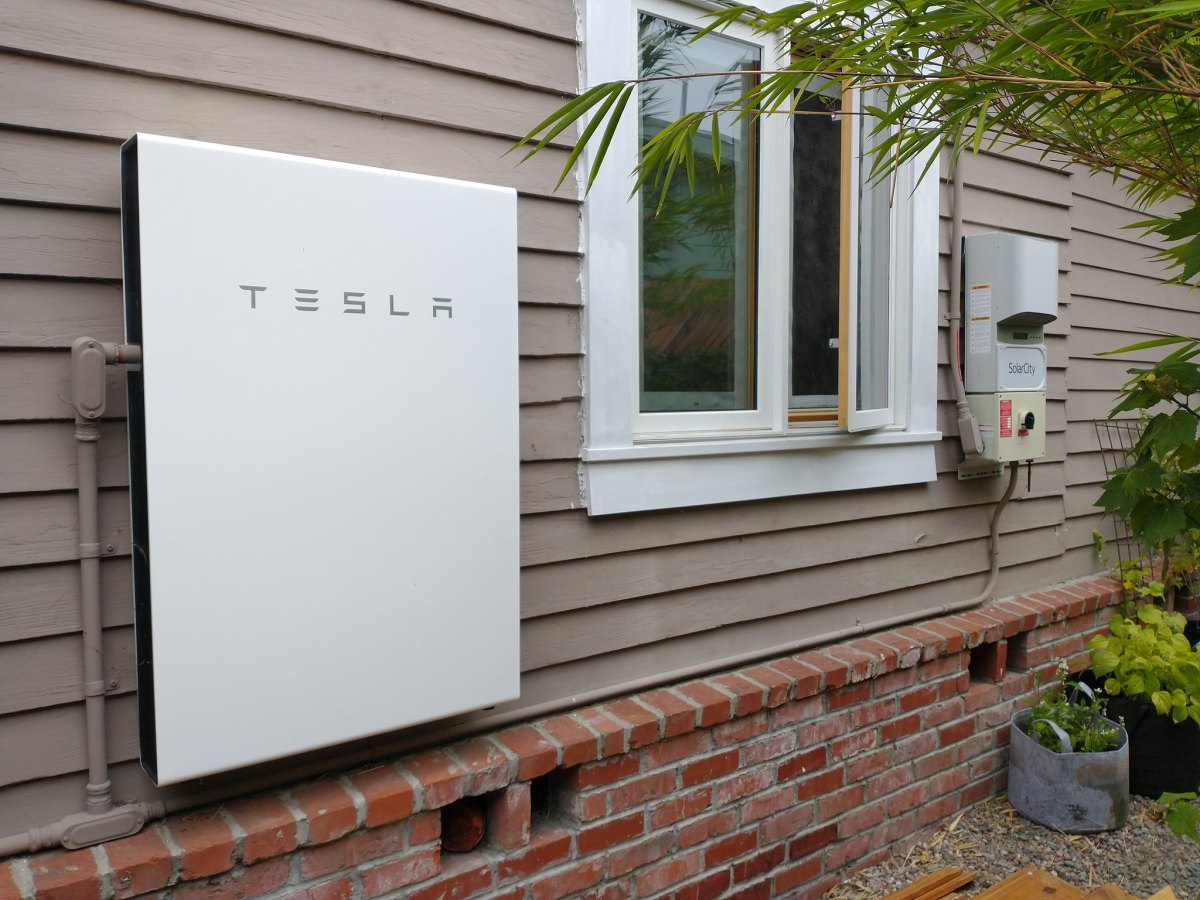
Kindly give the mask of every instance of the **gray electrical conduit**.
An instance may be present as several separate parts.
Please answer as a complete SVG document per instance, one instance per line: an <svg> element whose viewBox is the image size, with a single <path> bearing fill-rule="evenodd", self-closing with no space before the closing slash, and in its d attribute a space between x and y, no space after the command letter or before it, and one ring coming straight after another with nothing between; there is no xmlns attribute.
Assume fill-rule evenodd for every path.
<svg viewBox="0 0 1200 900"><path fill-rule="evenodd" d="M81 846L135 833L150 819L163 816L168 809L162 801L130 804L113 808L108 780L104 732L104 691L100 617L96 455L98 419L104 408L104 364L141 363L140 348L96 342L80 337L73 347L73 373L80 382L75 388L79 470L81 570L84 643L84 689L87 714L89 781L87 788L87 812L66 817L59 822L0 839L0 858L57 845ZM985 586L978 596L872 622L869 627L860 623L843 629L694 665L622 684L621 692L630 692L794 652L803 649L977 606L991 597L999 574L999 519L1015 489L1019 465L1012 462L1008 486L994 509L989 536L990 572ZM982 451L982 443L968 407L958 359L961 329L962 170L955 164L952 187L951 279L949 309L951 370L964 454L969 458ZM562 701L553 701L475 721L475 727L491 727L562 710ZM614 694L610 687L571 697L573 706L605 699ZM96 347L100 354L98 388L96 384Z"/></svg>

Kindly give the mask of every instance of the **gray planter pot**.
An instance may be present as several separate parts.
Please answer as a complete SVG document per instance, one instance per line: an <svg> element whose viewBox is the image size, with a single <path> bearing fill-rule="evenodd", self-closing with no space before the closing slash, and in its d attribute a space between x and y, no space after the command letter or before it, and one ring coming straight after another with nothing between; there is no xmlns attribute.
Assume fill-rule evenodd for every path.
<svg viewBox="0 0 1200 900"><path fill-rule="evenodd" d="M1117 829L1125 823L1129 805L1129 745L1127 733L1120 726L1118 749L1098 753L1052 752L1024 732L1032 714L1031 710L1021 710L1012 716L1008 786L1009 800L1018 812L1035 822L1068 833L1089 833Z"/></svg>

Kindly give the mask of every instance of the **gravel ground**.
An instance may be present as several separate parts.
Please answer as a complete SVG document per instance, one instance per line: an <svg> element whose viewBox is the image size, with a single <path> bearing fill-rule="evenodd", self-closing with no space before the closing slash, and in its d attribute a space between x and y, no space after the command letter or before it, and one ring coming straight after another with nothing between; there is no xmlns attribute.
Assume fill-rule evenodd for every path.
<svg viewBox="0 0 1200 900"><path fill-rule="evenodd" d="M1016 813L1003 795L976 805L937 830L933 837L883 864L860 872L826 894L827 900L875 900L942 866L956 866L980 874L963 892L970 897L1027 865L1037 866L1080 888L1091 889L1110 882L1143 899L1169 885L1181 900L1200 900L1200 845L1172 834L1157 812L1154 801L1138 797L1131 798L1129 819L1120 830L1092 835L1068 835L1037 825Z"/></svg>

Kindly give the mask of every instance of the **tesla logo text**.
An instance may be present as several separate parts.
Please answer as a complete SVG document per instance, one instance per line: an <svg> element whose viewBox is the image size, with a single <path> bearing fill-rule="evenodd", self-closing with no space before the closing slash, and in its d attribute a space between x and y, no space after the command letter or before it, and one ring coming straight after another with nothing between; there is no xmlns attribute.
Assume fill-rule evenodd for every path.
<svg viewBox="0 0 1200 900"><path fill-rule="evenodd" d="M364 292L351 291L335 292L329 296L314 288L295 288L286 302L290 302L295 310L301 312L317 312L331 307L349 315L367 315L369 310L386 311L388 316L408 317L411 311L402 300L399 306L394 294L387 294L386 304L381 297L370 297ZM271 302L264 297L269 292L269 286L240 284L239 288L244 291L251 309L257 309L260 302ZM431 302L431 317L453 318L453 297L432 297Z"/></svg>

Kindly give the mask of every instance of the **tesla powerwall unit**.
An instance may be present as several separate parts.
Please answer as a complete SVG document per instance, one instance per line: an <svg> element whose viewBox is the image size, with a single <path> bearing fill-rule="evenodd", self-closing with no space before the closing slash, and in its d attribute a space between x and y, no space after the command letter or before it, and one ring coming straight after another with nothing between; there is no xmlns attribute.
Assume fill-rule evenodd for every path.
<svg viewBox="0 0 1200 900"><path fill-rule="evenodd" d="M392 171L140 134L122 148L127 340L143 347L143 367L129 375L135 591L142 762L158 784L173 783L491 706L519 694L516 202L513 190Z"/></svg>

